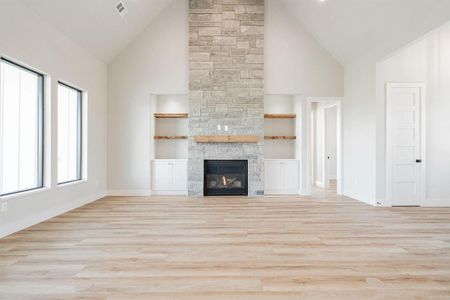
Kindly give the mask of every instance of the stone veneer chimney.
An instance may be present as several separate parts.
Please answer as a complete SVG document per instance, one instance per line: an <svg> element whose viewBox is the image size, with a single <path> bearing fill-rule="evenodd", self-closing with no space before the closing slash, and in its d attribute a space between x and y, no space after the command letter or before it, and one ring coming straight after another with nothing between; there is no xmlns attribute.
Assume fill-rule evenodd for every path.
<svg viewBox="0 0 450 300"><path fill-rule="evenodd" d="M199 196L203 194L203 159L245 159L249 161L249 195L262 195L264 190L263 169L264 116L264 0L189 0L189 56L190 60L189 127L188 176L189 196ZM258 144L231 144L196 143L193 138L198 135L255 135L260 137ZM230 131L223 131L226 125ZM223 129L218 131L218 125Z"/></svg>

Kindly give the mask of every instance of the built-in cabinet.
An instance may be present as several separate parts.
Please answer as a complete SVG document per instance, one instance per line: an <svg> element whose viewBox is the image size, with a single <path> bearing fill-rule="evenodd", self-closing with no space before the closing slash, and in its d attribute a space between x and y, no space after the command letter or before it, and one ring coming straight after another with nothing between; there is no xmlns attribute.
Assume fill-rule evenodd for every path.
<svg viewBox="0 0 450 300"><path fill-rule="evenodd" d="M300 168L298 160L274 159L269 159L265 161L264 169L265 167L265 193L269 195L272 194L299 194L299 180Z"/></svg>
<svg viewBox="0 0 450 300"><path fill-rule="evenodd" d="M156 195L182 195L186 194L187 188L187 160L183 159L177 159L173 160L154 160L152 163L152 193Z"/></svg>

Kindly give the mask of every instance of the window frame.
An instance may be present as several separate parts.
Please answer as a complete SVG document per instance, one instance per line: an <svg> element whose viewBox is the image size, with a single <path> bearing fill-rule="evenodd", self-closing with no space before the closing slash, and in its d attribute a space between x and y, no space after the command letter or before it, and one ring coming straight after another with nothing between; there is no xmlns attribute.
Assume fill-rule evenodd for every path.
<svg viewBox="0 0 450 300"><path fill-rule="evenodd" d="M77 178L75 179L62 182L58 182L58 178L59 174L57 172L57 185L59 186L79 182L83 180L83 91L68 84L64 82L59 80L57 83L57 89L60 85L64 87L72 90L77 93L77 153ZM57 151L59 156L59 140L58 143L58 147ZM59 115L58 117L58 123L59 121ZM57 129L59 131L59 125ZM59 105L59 98L58 103Z"/></svg>
<svg viewBox="0 0 450 300"><path fill-rule="evenodd" d="M37 132L37 146L38 150L36 154L37 158L37 186L33 188L21 190L0 194L0 197L4 197L18 194L42 189L45 187L44 179L45 171L44 167L45 165L45 75L39 72L28 67L24 66L9 59L4 57L0 57L0 64L5 63L13 66L19 69L33 74L38 77L38 97L37 101L38 109L37 124L36 128ZM3 144L1 139L0 142L0 153L4 152L3 151ZM2 107L0 107L0 113L3 114ZM1 163L0 168L3 168L3 163ZM2 126L0 123L0 127Z"/></svg>

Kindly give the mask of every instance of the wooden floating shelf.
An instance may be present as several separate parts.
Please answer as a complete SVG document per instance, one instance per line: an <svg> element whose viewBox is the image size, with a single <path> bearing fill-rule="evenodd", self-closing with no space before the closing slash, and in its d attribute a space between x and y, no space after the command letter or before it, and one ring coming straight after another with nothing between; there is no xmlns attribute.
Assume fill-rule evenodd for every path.
<svg viewBox="0 0 450 300"><path fill-rule="evenodd" d="M154 117L157 118L188 118L188 113L154 113Z"/></svg>
<svg viewBox="0 0 450 300"><path fill-rule="evenodd" d="M154 139L157 140L185 140L189 138L186 136L154 136Z"/></svg>
<svg viewBox="0 0 450 300"><path fill-rule="evenodd" d="M265 140L296 140L296 136L265 136Z"/></svg>
<svg viewBox="0 0 450 300"><path fill-rule="evenodd" d="M266 114L265 113L264 118L269 119L294 119L296 118L296 114Z"/></svg>
<svg viewBox="0 0 450 300"><path fill-rule="evenodd" d="M252 136L246 135L240 136L236 135L234 136L196 136L194 137L194 141L198 143L258 143L260 137L256 136Z"/></svg>

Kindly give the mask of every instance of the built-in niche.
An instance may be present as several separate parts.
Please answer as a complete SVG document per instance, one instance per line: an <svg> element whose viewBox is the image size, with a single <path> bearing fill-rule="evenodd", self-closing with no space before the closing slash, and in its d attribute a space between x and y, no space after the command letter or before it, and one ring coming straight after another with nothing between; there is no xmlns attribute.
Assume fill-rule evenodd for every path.
<svg viewBox="0 0 450 300"><path fill-rule="evenodd" d="M265 159L296 159L296 149L297 141L300 137L298 134L298 115L296 102L296 97L293 95L271 94L273 95L265 95L264 100L264 109L265 113L264 117L264 133L265 137L264 150L264 155Z"/></svg>
<svg viewBox="0 0 450 300"><path fill-rule="evenodd" d="M152 95L151 99L152 103L151 108L152 130L151 136L153 147L153 159L187 159L188 157L188 99L187 94L165 94L163 95Z"/></svg>

